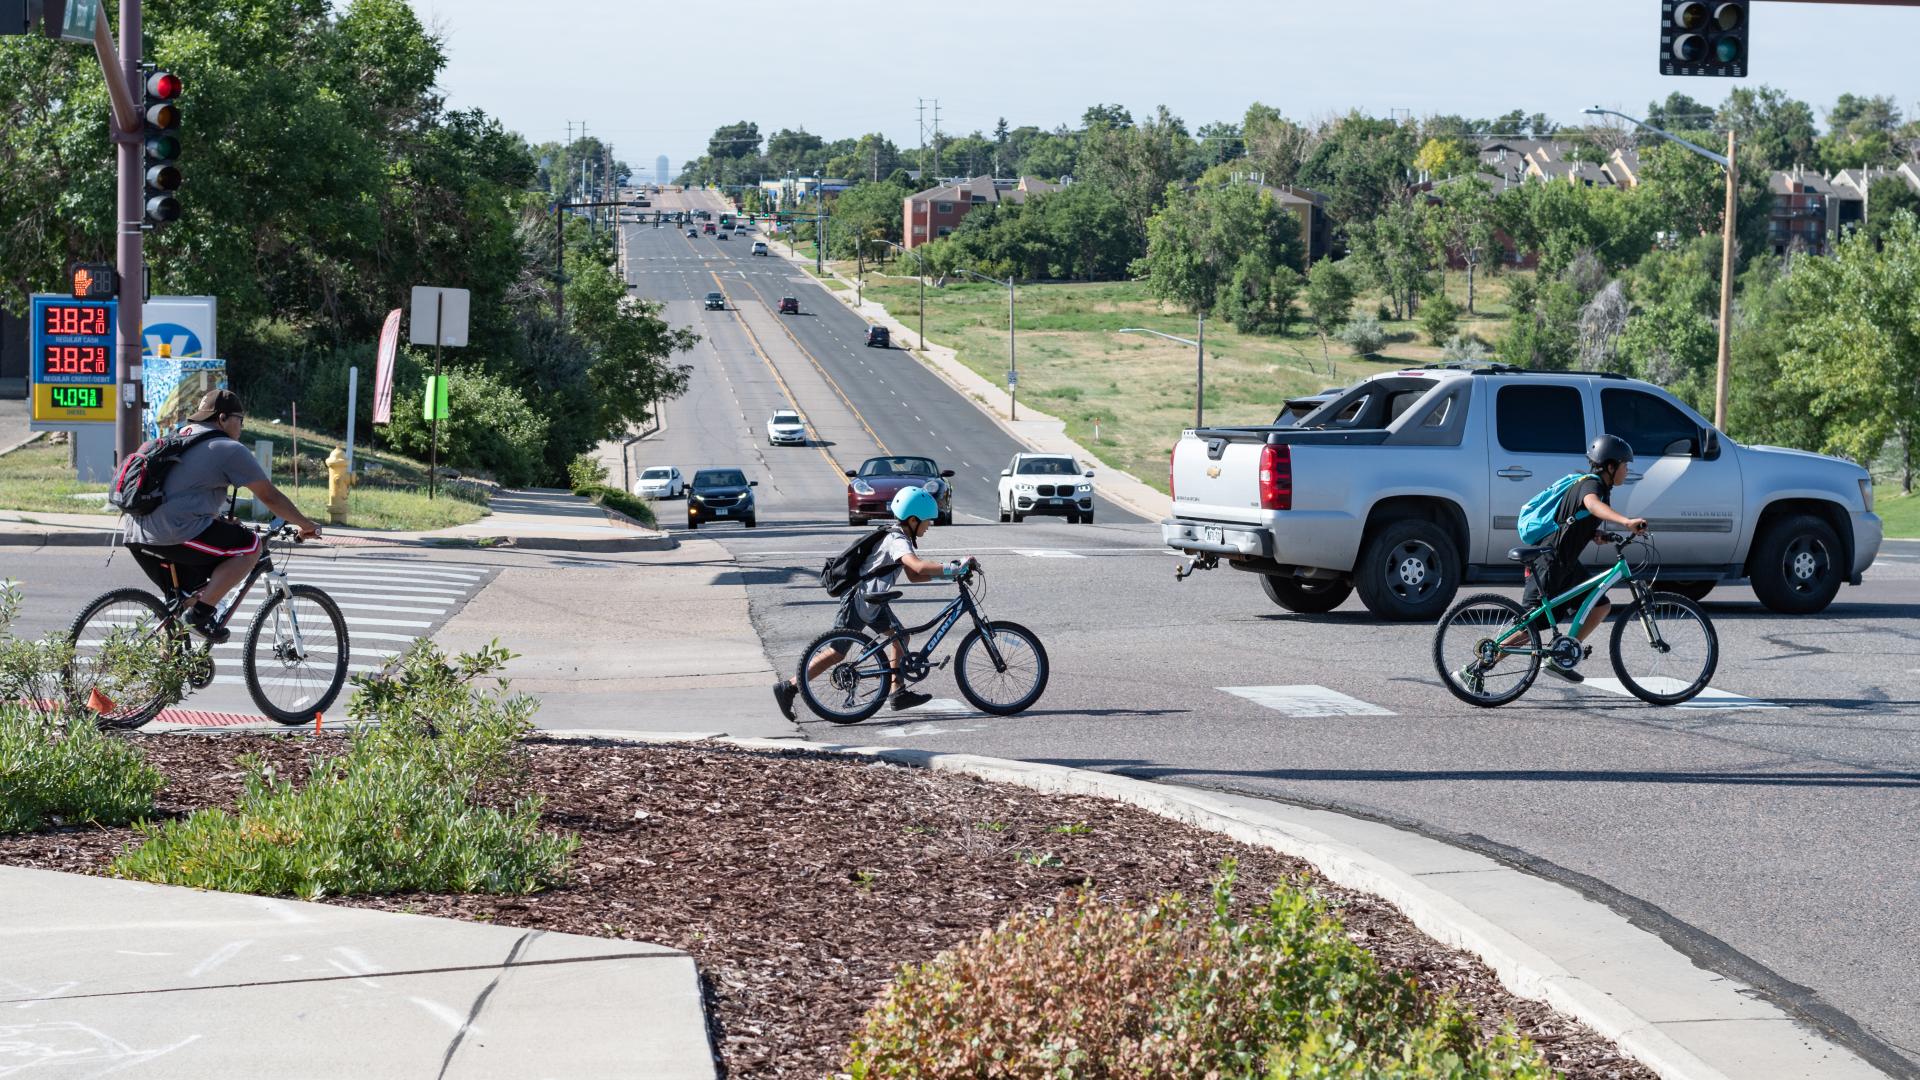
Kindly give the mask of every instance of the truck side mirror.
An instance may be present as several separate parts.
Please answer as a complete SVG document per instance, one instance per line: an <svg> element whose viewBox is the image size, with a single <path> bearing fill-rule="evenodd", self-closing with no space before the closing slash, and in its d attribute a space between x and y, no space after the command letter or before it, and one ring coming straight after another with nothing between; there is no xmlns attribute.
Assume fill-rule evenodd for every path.
<svg viewBox="0 0 1920 1080"><path fill-rule="evenodd" d="M1094 471L1090 469L1083 471L1083 476L1086 478L1094 478Z"/></svg>
<svg viewBox="0 0 1920 1080"><path fill-rule="evenodd" d="M1013 476L1011 470L1002 470L999 475L1004 478Z"/></svg>
<svg viewBox="0 0 1920 1080"><path fill-rule="evenodd" d="M1719 434L1716 429L1709 426L1701 429L1699 441L1699 456L1705 459L1716 458L1720 451Z"/></svg>

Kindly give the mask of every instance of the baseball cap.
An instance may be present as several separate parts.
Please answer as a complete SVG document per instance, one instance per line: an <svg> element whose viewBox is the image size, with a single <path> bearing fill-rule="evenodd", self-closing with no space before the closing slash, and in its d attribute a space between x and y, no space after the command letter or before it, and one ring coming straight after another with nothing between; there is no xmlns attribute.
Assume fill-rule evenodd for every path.
<svg viewBox="0 0 1920 1080"><path fill-rule="evenodd" d="M197 407L187 418L190 422L203 423L211 422L218 416L245 413L238 395L227 389L217 389L209 391L201 397Z"/></svg>

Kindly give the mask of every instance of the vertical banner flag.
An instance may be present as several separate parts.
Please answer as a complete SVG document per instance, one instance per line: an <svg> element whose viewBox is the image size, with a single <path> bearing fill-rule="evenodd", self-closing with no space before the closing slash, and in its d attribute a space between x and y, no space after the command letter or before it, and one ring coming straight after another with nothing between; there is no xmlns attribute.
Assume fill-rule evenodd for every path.
<svg viewBox="0 0 1920 1080"><path fill-rule="evenodd" d="M391 422L391 413L394 367L402 309L396 307L385 319L379 339L377 354L376 377L372 422L376 424L387 424Z"/></svg>
<svg viewBox="0 0 1920 1080"><path fill-rule="evenodd" d="M427 379L426 391L423 400L422 419L428 421L449 419L448 395L449 375L429 375Z"/></svg>

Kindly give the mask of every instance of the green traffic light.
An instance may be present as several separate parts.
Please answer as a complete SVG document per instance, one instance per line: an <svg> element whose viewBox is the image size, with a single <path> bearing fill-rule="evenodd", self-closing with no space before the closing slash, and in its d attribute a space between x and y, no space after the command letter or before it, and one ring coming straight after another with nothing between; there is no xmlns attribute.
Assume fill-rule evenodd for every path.
<svg viewBox="0 0 1920 1080"><path fill-rule="evenodd" d="M1715 45L1715 53L1718 60L1721 64L1731 64L1739 62L1742 58L1742 44L1737 38L1725 37L1718 40Z"/></svg>
<svg viewBox="0 0 1920 1080"><path fill-rule="evenodd" d="M177 139L169 135L155 135L147 139L145 145L146 154L151 158L162 161L170 161L179 156L179 144Z"/></svg>

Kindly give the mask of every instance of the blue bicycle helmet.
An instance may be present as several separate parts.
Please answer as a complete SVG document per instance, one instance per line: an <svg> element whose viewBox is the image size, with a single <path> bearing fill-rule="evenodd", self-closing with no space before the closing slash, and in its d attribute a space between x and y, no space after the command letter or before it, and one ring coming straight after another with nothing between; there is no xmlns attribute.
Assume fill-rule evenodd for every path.
<svg viewBox="0 0 1920 1080"><path fill-rule="evenodd" d="M922 487L910 487L898 491L891 501L890 507L894 517L902 522L910 518L918 518L924 521L932 521L939 516L938 506L933 496Z"/></svg>

